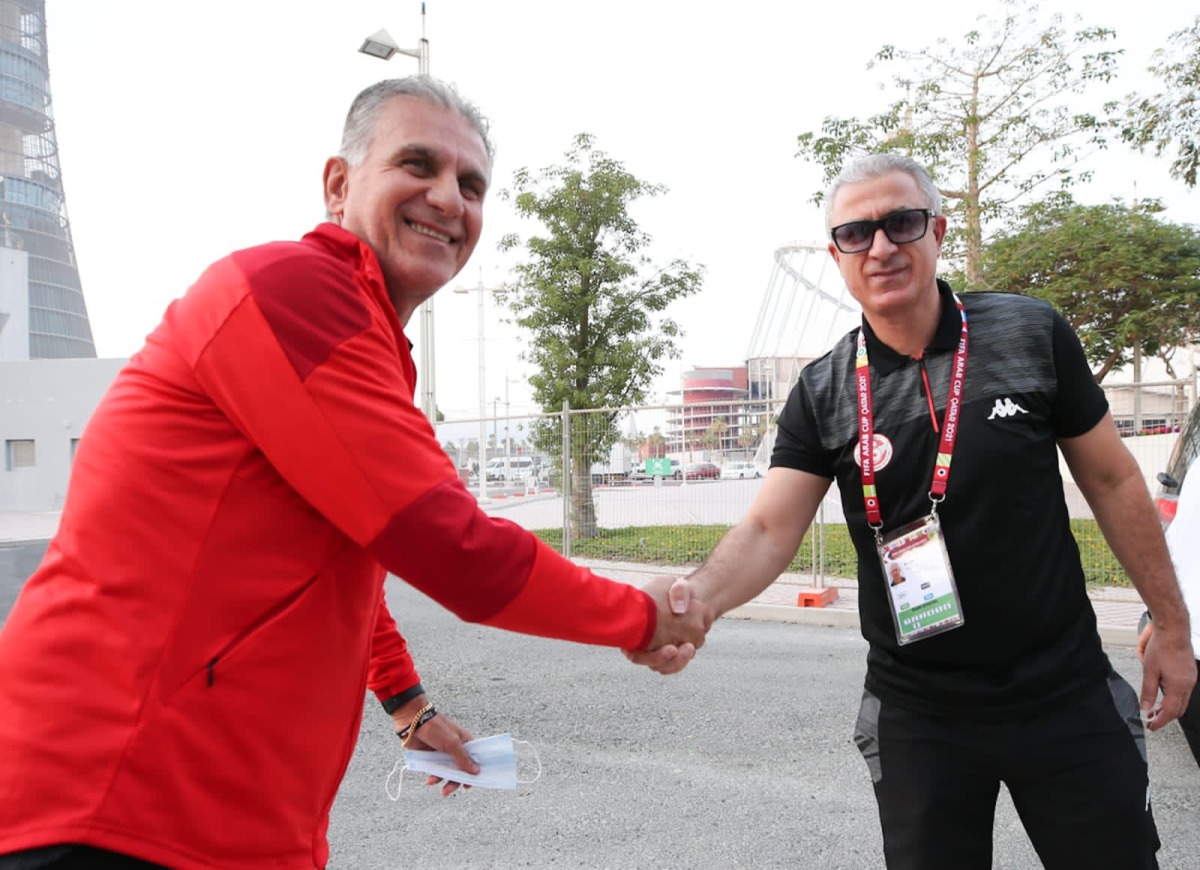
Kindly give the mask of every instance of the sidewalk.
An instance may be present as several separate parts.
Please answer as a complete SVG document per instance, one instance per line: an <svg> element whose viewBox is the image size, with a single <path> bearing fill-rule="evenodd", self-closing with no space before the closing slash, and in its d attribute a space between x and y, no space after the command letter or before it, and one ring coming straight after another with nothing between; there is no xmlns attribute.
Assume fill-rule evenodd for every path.
<svg viewBox="0 0 1200 870"><path fill-rule="evenodd" d="M28 541L47 540L52 537L57 529L60 512L14 512L2 511L0 515L0 545Z"/></svg>
<svg viewBox="0 0 1200 870"><path fill-rule="evenodd" d="M811 575L785 574L749 603L728 613L727 617L757 620L859 628L857 580L842 578L826 578L824 585L837 589L837 599L825 607L802 607L797 604L800 593L818 588ZM1105 645L1132 646L1136 644L1138 622L1145 608L1136 590L1121 588L1104 588L1089 591L1089 598L1096 614L1100 638ZM652 576L663 574L687 575L691 569L578 559L576 561L607 577L639 585L644 583Z"/></svg>
<svg viewBox="0 0 1200 870"><path fill-rule="evenodd" d="M856 579L826 578L824 586L837 588L838 598L826 607L799 607L797 603L800 591L817 588L811 575L785 574L752 601L727 615L734 618L858 628L858 592ZM1096 613L1101 639L1106 644L1132 646L1136 644L1137 624L1145 608L1135 590L1121 588L1090 590L1089 597ZM59 516L57 512L35 513L0 512L0 544L49 539L56 530ZM630 563L575 559L604 576L639 585L658 574L686 575L691 569Z"/></svg>

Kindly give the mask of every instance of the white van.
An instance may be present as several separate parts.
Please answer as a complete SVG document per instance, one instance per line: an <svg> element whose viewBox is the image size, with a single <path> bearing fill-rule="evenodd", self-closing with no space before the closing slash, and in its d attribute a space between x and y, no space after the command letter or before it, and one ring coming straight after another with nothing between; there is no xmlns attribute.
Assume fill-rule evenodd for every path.
<svg viewBox="0 0 1200 870"><path fill-rule="evenodd" d="M485 467L486 476L488 481L519 481L533 478L537 472L532 457L524 456L515 456L513 457L498 457L488 460Z"/></svg>

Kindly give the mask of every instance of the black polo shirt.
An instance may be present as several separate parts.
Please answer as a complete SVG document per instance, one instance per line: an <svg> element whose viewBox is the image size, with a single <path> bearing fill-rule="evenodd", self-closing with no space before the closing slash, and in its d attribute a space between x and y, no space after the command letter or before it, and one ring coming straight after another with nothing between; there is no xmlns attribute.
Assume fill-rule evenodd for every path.
<svg viewBox="0 0 1200 870"><path fill-rule="evenodd" d="M858 557L859 605L863 636L870 642L866 688L886 702L927 713L986 718L1021 714L1048 704L1065 704L1107 673L1108 663L1100 643L1065 502L1056 439L1086 434L1106 415L1108 403L1090 371L1079 341L1064 320L1044 301L1011 294L969 293L961 295L967 313L969 341L961 418L944 501L938 509L962 605L964 626L902 647L897 642L873 532L868 528L856 455L858 420L855 368L857 329L802 371L780 417L772 464L836 479ZM890 441L890 456L875 472L885 533L930 513L929 492L938 441L922 375L924 367L940 428L948 396L950 368L962 324L948 285L938 281L943 310L936 334L920 360L902 356L878 340L864 320L870 366L875 433Z"/></svg>

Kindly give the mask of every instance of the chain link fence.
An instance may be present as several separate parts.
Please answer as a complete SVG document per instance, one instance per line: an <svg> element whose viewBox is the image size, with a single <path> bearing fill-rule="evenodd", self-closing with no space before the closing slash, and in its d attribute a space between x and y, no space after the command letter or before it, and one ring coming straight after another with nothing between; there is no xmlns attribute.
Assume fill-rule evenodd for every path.
<svg viewBox="0 0 1200 870"><path fill-rule="evenodd" d="M497 414L485 419L449 421L438 424L438 436L464 481L488 511L531 529L566 556L620 563L625 570L655 573L663 566L699 566L725 532L746 514L768 469L781 402L742 400L587 410L564 409L554 414L520 415ZM1139 384L1105 385L1113 415L1153 494L1158 472L1166 468L1178 431L1196 400L1196 379ZM834 484L789 571L810 576L814 585L849 581L857 575L857 559L845 525L838 488ZM1122 586L1128 581L1107 546L1065 463L1060 463L1066 498L1090 583Z"/></svg>

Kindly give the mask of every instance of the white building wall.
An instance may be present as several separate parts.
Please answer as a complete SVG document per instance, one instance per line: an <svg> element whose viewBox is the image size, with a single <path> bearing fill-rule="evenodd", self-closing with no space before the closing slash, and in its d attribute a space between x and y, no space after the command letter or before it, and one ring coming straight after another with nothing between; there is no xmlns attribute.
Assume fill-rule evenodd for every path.
<svg viewBox="0 0 1200 870"><path fill-rule="evenodd" d="M0 246L0 360L30 360L29 319L28 255L25 251Z"/></svg>
<svg viewBox="0 0 1200 870"><path fill-rule="evenodd" d="M61 510L66 496L72 454L72 440L80 438L87 422L100 399L127 360L123 359L47 359L18 361L0 361L0 460L0 511L31 512ZM35 462L33 467L7 470L8 442L12 440L34 440Z"/></svg>

